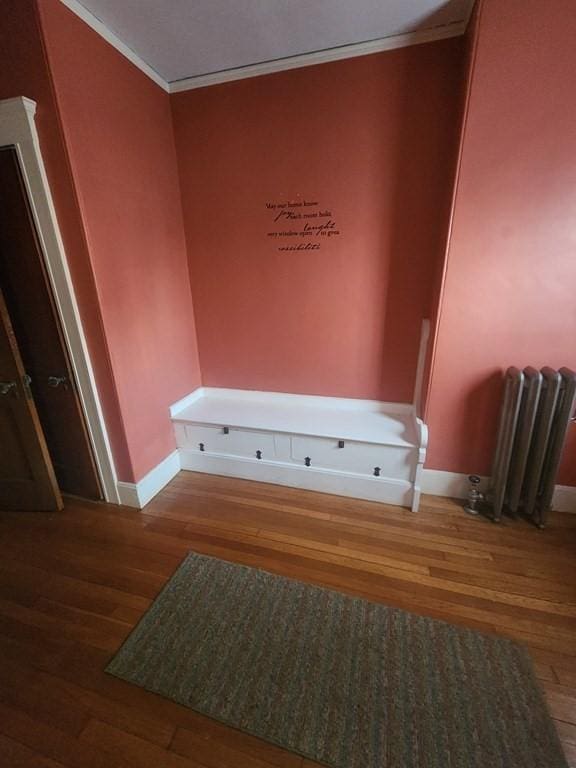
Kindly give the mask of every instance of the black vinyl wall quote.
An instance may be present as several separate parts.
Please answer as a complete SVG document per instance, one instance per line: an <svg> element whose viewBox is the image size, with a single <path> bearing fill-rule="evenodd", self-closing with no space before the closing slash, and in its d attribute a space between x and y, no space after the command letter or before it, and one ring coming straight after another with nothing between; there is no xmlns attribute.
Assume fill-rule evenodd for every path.
<svg viewBox="0 0 576 768"><path fill-rule="evenodd" d="M315 251L319 250L332 239L341 235L341 231L334 217L332 210L322 205L318 201L305 199L289 202L266 202L266 208L271 214L270 227L266 235L279 251Z"/></svg>

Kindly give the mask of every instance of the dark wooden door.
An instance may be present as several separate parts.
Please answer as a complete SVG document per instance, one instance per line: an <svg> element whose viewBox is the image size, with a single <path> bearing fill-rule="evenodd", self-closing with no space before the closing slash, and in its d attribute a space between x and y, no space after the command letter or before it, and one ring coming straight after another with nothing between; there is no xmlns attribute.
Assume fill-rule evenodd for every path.
<svg viewBox="0 0 576 768"><path fill-rule="evenodd" d="M0 284L26 372L31 378L31 390L61 492L98 500L103 496L74 376L65 345L46 271L45 265L27 194L20 170L16 153L12 147L0 148Z"/></svg>
<svg viewBox="0 0 576 768"><path fill-rule="evenodd" d="M20 356L4 299L0 291L0 509L59 511L63 505L56 478L35 406L28 387L26 373Z"/></svg>

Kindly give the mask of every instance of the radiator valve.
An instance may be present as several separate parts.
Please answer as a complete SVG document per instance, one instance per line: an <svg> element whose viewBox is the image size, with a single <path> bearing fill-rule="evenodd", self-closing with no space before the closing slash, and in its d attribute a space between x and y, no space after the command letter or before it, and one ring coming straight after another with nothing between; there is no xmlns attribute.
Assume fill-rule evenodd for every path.
<svg viewBox="0 0 576 768"><path fill-rule="evenodd" d="M470 484L467 500L467 502L464 507L464 511L472 515L478 515L480 511L479 508L479 503L485 499L485 495L479 491L479 485L481 481L480 477L476 475L471 475L468 477Z"/></svg>

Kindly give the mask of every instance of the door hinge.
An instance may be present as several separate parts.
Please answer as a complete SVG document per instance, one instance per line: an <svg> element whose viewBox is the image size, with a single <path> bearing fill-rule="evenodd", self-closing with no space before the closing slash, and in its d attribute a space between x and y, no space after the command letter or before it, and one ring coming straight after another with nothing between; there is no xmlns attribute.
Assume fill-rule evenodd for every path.
<svg viewBox="0 0 576 768"><path fill-rule="evenodd" d="M66 390L68 389L68 380L66 376L48 376L48 385L52 388L57 388L61 386Z"/></svg>
<svg viewBox="0 0 576 768"><path fill-rule="evenodd" d="M17 391L17 382L0 382L0 395L7 395L13 390Z"/></svg>

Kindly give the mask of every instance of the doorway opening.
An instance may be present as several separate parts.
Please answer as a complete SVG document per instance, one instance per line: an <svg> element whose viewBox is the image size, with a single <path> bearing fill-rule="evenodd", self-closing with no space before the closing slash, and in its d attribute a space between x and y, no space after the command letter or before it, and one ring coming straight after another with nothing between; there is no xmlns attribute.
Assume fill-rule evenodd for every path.
<svg viewBox="0 0 576 768"><path fill-rule="evenodd" d="M61 493L100 501L104 496L71 362L69 357L44 262L41 246L15 146L1 146L0 151L0 282L2 322L0 345L0 445L0 507L57 509L62 507Z"/></svg>
<svg viewBox="0 0 576 768"><path fill-rule="evenodd" d="M36 102L23 96L0 100L0 147L9 147L15 150L21 175L41 251L41 263L47 276L51 294L70 363L93 458L104 499L109 503L118 504L120 499L113 455L82 323L48 180L35 121ZM4 350L9 352L10 372L17 376L20 370L23 383L17 383L20 388L25 387L26 377L23 362L20 369L14 366L18 351L15 345L15 336L4 335ZM32 398L24 397L25 391L21 389L21 404L29 403L29 414L36 410ZM7 310L0 315L0 330L10 321ZM15 414L10 417L13 423ZM8 378L7 385L13 380Z"/></svg>

